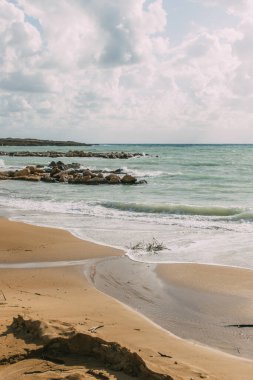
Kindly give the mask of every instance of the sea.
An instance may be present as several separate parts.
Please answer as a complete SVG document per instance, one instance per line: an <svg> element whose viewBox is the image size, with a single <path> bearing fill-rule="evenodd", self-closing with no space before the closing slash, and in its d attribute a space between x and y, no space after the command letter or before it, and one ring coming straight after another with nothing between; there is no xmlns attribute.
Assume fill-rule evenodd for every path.
<svg viewBox="0 0 253 380"><path fill-rule="evenodd" d="M148 184L136 185L106 185L92 186L37 182L13 181L0 181L0 215L11 220L20 221L36 225L56 227L70 231L74 235L82 239L122 248L129 259L147 263L194 262L249 268L253 269L253 145L184 145L152 144L126 145L103 144L90 147L0 147L0 151L43 151L52 150L65 152L75 149L100 152L123 151L149 154L138 158L125 159L73 158L62 157L58 159L66 163L78 162L83 168L112 170L121 169L141 179L145 179ZM0 171L20 169L28 165L47 165L53 160L47 157L22 157L0 156ZM158 251L148 250L147 246L154 241L163 247Z"/></svg>

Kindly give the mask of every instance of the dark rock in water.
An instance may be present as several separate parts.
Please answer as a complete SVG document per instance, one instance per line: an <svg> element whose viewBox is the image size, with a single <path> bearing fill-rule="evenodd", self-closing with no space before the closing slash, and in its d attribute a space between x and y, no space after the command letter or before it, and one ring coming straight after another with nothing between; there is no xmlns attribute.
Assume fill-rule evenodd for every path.
<svg viewBox="0 0 253 380"><path fill-rule="evenodd" d="M18 176L11 178L14 180L18 180L29 181L38 182L42 179L41 178L40 176L30 175L25 175L23 176Z"/></svg>
<svg viewBox="0 0 253 380"><path fill-rule="evenodd" d="M41 177L41 181L49 183L55 183L56 181L56 179L52 178L49 173L46 173L45 175Z"/></svg>
<svg viewBox="0 0 253 380"><path fill-rule="evenodd" d="M66 167L62 161L58 161L56 164L57 168L61 170L65 170Z"/></svg>
<svg viewBox="0 0 253 380"><path fill-rule="evenodd" d="M118 175L114 174L111 174L105 177L105 178L107 182L107 183L112 184L119 184L120 182L120 177Z"/></svg>
<svg viewBox="0 0 253 380"><path fill-rule="evenodd" d="M115 172L113 173L118 174L122 174L123 173L123 169L120 168L113 171Z"/></svg>
<svg viewBox="0 0 253 380"><path fill-rule="evenodd" d="M121 179L121 183L126 184L133 184L137 182L137 178L131 175L127 174Z"/></svg>
<svg viewBox="0 0 253 380"><path fill-rule="evenodd" d="M52 158L69 157L83 157L88 158L92 157L108 159L129 159L135 157L139 158L140 157L148 156L150 155L141 153L115 152L90 152L78 150L76 151L61 152L53 151L40 152L22 151L11 152L1 151L0 156L26 157L48 157ZM56 164L53 160L51 165Z"/></svg>
<svg viewBox="0 0 253 380"><path fill-rule="evenodd" d="M140 184L147 184L147 181L145 180L140 180L136 182L134 183L139 185Z"/></svg>
<svg viewBox="0 0 253 380"><path fill-rule="evenodd" d="M78 163L73 163L65 165L67 168L68 169L78 169L82 166Z"/></svg>
<svg viewBox="0 0 253 380"><path fill-rule="evenodd" d="M92 178L87 181L88 186L89 185L93 185L106 184L107 182L105 178L95 177Z"/></svg>
<svg viewBox="0 0 253 380"><path fill-rule="evenodd" d="M23 169L15 172L15 177L21 177L28 176L30 173L30 171L28 167L27 167Z"/></svg>
<svg viewBox="0 0 253 380"><path fill-rule="evenodd" d="M95 185L107 184L108 185L125 184L123 185L141 184L148 183L144 180L137 181L137 178L131 175L127 174L122 175L121 168L110 172L109 170L104 171L100 170L93 171L89 169L80 169L80 164L76 163L69 164L65 164L61 161L56 162L52 161L45 167L30 165L22 169L13 171L4 171L0 172L0 180L17 180L32 181L36 182L41 181L51 183L67 183L72 184ZM103 171L107 174L104 178Z"/></svg>
<svg viewBox="0 0 253 380"><path fill-rule="evenodd" d="M54 167L53 167L50 173L51 178L52 177L57 174L61 172L61 170L56 166Z"/></svg>

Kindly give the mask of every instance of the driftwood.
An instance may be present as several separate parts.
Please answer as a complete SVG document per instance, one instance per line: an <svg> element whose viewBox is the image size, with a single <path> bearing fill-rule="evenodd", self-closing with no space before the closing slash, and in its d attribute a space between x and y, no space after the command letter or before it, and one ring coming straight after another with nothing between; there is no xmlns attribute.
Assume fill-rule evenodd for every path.
<svg viewBox="0 0 253 380"><path fill-rule="evenodd" d="M253 324L232 324L230 325L225 325L225 327L230 327L245 328L253 328Z"/></svg>
<svg viewBox="0 0 253 380"><path fill-rule="evenodd" d="M157 353L162 357L171 358L172 358L172 356L165 354L164 354L160 352Z"/></svg>
<svg viewBox="0 0 253 380"><path fill-rule="evenodd" d="M105 326L103 325L99 325L88 329L88 331L92 332L93 333L97 332L95 331L103 327Z"/></svg>

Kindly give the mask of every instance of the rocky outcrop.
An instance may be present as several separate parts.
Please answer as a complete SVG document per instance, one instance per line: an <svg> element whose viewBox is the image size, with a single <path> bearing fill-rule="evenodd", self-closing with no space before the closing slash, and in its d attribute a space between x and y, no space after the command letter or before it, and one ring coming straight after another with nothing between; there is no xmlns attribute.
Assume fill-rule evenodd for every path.
<svg viewBox="0 0 253 380"><path fill-rule="evenodd" d="M49 140L35 139L29 138L25 139L19 138L0 138L0 145L5 146L90 146L95 144L89 144L72 141L61 141Z"/></svg>
<svg viewBox="0 0 253 380"><path fill-rule="evenodd" d="M142 153L117 152L92 152L86 151L77 150L73 151L63 152L52 151L40 152L22 151L8 152L4 151L0 151L0 156L4 156L25 157L48 157L52 158L69 157L73 157L90 158L92 157L108 159L127 159L146 156L150 156L148 154Z"/></svg>
<svg viewBox="0 0 253 380"><path fill-rule="evenodd" d="M61 161L56 162L52 161L48 166L42 167L41 165L35 166L27 166L21 170L9 171L4 171L0 172L0 180L18 180L38 182L41 181L51 183L66 183L71 184L94 185L105 185L103 184L112 185L129 185L146 184L146 180L137 180L137 178L127 173L120 169L110 171L108 170L96 170L84 169L77 163L65 164Z"/></svg>

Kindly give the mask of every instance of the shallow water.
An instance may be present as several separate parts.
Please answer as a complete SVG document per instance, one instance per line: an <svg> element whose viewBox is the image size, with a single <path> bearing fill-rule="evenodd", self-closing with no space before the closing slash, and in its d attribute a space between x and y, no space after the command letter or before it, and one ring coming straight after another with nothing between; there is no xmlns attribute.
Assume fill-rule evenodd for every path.
<svg viewBox="0 0 253 380"><path fill-rule="evenodd" d="M64 163L78 162L91 169L115 169L122 168L140 178L145 178L149 184L136 186L91 186L3 181L0 182L0 209L1 215L17 220L21 220L35 224L53 226L63 228L82 238L123 248L132 259L147 262L189 262L212 263L253 268L253 241L251 237L253 230L253 145L100 145L83 149L94 151L123 151L148 153L152 156L123 160L110 160L95 158L61 158ZM47 158L27 157L13 157L1 156L0 161L0 170L20 168L28 164L47 164L51 161ZM134 251L129 248L141 240L146 244L154 238L163 243L167 248L158 253L148 253L144 251ZM6 151L24 150L39 151L48 150L67 151L74 147L0 147Z"/></svg>

